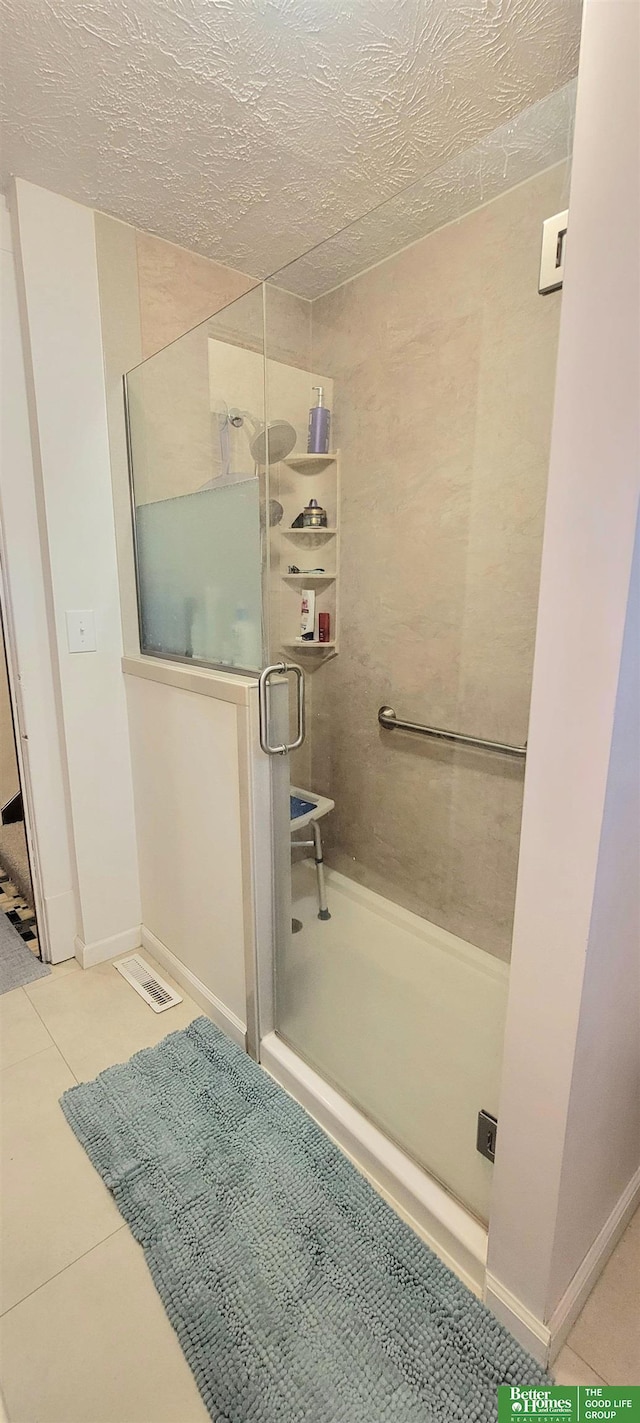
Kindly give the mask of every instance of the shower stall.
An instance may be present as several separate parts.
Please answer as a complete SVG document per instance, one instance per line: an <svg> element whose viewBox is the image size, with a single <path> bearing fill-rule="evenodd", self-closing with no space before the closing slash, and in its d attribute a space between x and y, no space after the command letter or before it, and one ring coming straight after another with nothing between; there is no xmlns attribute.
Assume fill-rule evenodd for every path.
<svg viewBox="0 0 640 1423"><path fill-rule="evenodd" d="M561 292L538 293L542 223L567 208L574 89L571 83L532 106L439 169L274 275L128 374L126 391L141 653L260 680L260 745L269 765L273 895L271 928L258 942L258 1050L265 1064L344 1140L330 1113L341 1102L344 1122L359 1123L371 1158L381 1144L473 1231L488 1222L497 1117ZM319 384L333 419L330 451L307 453L307 413ZM313 638L301 639L302 593L315 594ZM326 518L321 524L300 519L313 498ZM319 640L320 614L328 614L328 637Z"/></svg>

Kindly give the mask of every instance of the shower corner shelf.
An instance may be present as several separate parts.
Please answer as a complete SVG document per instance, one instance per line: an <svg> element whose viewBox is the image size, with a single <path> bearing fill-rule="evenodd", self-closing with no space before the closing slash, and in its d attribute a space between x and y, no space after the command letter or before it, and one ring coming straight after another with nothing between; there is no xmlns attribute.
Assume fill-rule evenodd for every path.
<svg viewBox="0 0 640 1423"><path fill-rule="evenodd" d="M323 469L328 465L336 462L338 452L330 452L322 454L301 452L288 455L283 462L287 466L300 474L309 475L316 473Z"/></svg>
<svg viewBox="0 0 640 1423"><path fill-rule="evenodd" d="M286 536L296 537L305 535L324 536L328 537L337 535L338 530L334 527L330 527L318 526L316 527L301 527L284 529L283 532Z"/></svg>
<svg viewBox="0 0 640 1423"><path fill-rule="evenodd" d="M338 653L340 636L340 456L337 450L323 455L294 452L281 462L276 478L274 493L282 502L284 516L281 524L274 526L274 569L278 582L277 605L278 642L287 655L298 654L304 659L309 675ZM301 591L308 587L315 590L316 619L322 611L330 615L330 637L327 642L299 640ZM318 502L327 512L328 526L291 528L291 522L309 502L311 489ZM303 571L292 574L287 571L289 564L299 565ZM318 565L326 568L324 573L304 572ZM318 476L311 488L306 476L314 473Z"/></svg>
<svg viewBox="0 0 640 1423"><path fill-rule="evenodd" d="M292 583L306 586L307 583L330 583L336 581L336 573L326 572L321 574L310 572L300 572L298 573L287 573L281 574L284 580Z"/></svg>
<svg viewBox="0 0 640 1423"><path fill-rule="evenodd" d="M298 638L282 642L283 647L289 649L294 649L299 652L316 651L335 651L337 645L335 640L330 640L322 642L316 639L307 641Z"/></svg>

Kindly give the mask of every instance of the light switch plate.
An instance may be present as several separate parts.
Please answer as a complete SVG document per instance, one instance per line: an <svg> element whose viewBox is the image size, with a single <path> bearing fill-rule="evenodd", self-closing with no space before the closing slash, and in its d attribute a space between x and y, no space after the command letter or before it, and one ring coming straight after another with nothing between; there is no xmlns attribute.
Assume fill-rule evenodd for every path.
<svg viewBox="0 0 640 1423"><path fill-rule="evenodd" d="M97 648L95 628L94 610L66 610L66 616L68 651L72 653L96 652Z"/></svg>
<svg viewBox="0 0 640 1423"><path fill-rule="evenodd" d="M568 209L544 221L543 228L539 282L539 294L547 294L559 290L563 284L566 243L568 224Z"/></svg>

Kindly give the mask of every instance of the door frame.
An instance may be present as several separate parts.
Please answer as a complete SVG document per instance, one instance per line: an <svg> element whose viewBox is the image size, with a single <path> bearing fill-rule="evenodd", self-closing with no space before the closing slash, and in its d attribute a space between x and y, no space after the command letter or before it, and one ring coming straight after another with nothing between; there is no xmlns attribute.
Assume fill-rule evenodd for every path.
<svg viewBox="0 0 640 1423"><path fill-rule="evenodd" d="M8 674L29 855L41 953L45 962L58 962L73 957L77 919L76 874L66 793L66 771L58 713L58 700L53 659L52 606L38 492L38 445L27 390L18 275L8 204L4 198L0 201L0 248L2 295L2 344L0 496L0 597L5 637Z"/></svg>
<svg viewBox="0 0 640 1423"><path fill-rule="evenodd" d="M37 844L34 832L33 800L28 755L28 737L24 727L24 716L21 702L19 677L16 664L15 643L10 623L5 574L4 542L0 522L0 563L2 576L0 580L0 656L5 661L19 790L22 800L24 830L29 871L33 895L39 950L43 962L51 962L49 939L43 905L42 883L37 853Z"/></svg>

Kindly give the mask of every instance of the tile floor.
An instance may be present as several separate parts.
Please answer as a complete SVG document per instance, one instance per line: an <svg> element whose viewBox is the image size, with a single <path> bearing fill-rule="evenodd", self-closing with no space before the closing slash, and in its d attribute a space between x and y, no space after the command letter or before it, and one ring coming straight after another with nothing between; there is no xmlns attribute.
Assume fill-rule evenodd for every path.
<svg viewBox="0 0 640 1423"><path fill-rule="evenodd" d="M74 961L54 968L51 977L0 997L2 1157L0 1373L9 1423L206 1423L208 1416L146 1268L144 1257L60 1112L57 1099L69 1084L89 1077L187 1023L200 1012L190 999L164 1014L154 1015L108 963L83 973ZM558 1360L557 1375L562 1382L640 1382L640 1347L637 1293L640 1276L640 1214L632 1222L586 1306Z"/></svg>
<svg viewBox="0 0 640 1423"><path fill-rule="evenodd" d="M208 1415L145 1265L143 1254L63 1117L57 1101L65 1088L160 1040L167 1032L183 1027L201 1011L189 998L164 1014L154 1014L108 963L84 972L72 961L54 968L51 977L0 997L0 1093L2 1112L2 1153L0 1373L8 1423L206 1423Z"/></svg>

